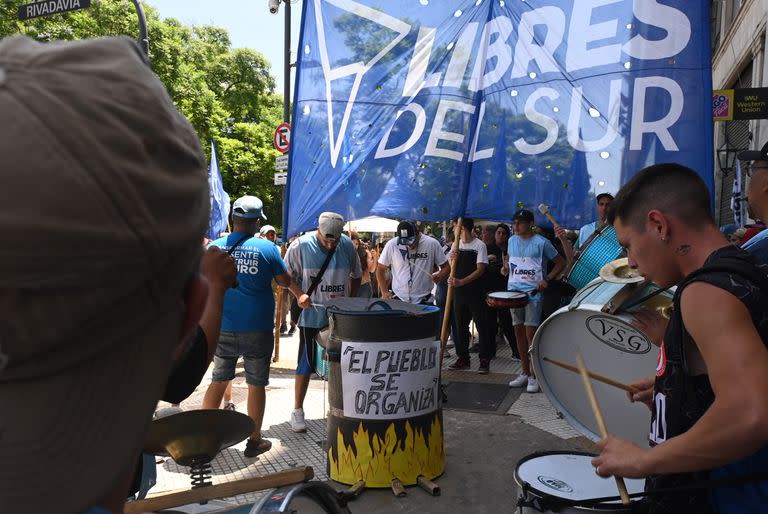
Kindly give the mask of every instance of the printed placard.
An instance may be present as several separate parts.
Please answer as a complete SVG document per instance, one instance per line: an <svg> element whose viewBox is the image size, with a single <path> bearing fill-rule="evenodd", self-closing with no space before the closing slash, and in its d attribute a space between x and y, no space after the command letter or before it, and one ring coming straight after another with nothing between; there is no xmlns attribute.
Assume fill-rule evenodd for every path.
<svg viewBox="0 0 768 514"><path fill-rule="evenodd" d="M435 411L438 407L439 360L440 342L427 337L421 340L402 342L363 342L343 341L341 347L341 370L343 393L344 416L361 419L380 420L414 417Z"/></svg>
<svg viewBox="0 0 768 514"><path fill-rule="evenodd" d="M712 97L713 121L729 121L733 119L734 90L730 89L728 90L713 90Z"/></svg>

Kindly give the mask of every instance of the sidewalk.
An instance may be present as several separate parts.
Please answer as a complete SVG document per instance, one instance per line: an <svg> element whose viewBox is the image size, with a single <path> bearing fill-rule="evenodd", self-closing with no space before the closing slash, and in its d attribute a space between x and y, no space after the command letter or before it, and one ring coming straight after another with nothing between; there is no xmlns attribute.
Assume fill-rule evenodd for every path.
<svg viewBox="0 0 768 514"><path fill-rule="evenodd" d="M436 481L442 488L442 497L432 497L418 488L409 488L407 498L395 498L389 490L368 490L349 507L354 512L497 512L500 506L509 511L513 510L517 495L513 477L517 460L532 452L561 449L583 450L591 444L560 418L542 393L531 394L507 388L507 384L520 370L520 364L512 360L509 346L500 344L488 375L476 374L477 359L473 357L473 370L451 371L444 368L454 359L448 356L444 361L443 382L447 385L448 401L444 406L446 472ZM325 437L326 383L318 378L312 380L304 407L308 432L300 434L292 432L288 421L293 407L293 376L299 339L298 332L291 336L282 336L280 342L280 361L272 364L262 434L274 443L270 451L254 459L243 457L244 441L222 452L212 463L213 482L218 483L271 473L295 466L312 465L317 480L327 480L326 455L322 447ZM169 459L157 465L158 481L151 494L190 487L188 470ZM501 397L495 410L482 411L451 406L466 396L461 392L468 388L486 387L490 386ZM239 412L246 412L247 388L241 361L233 385L233 399ZM210 369L195 393L181 405L186 410L199 409L211 375ZM266 493L260 492L234 497L231 501L239 504L252 503ZM339 489L347 486L335 484Z"/></svg>

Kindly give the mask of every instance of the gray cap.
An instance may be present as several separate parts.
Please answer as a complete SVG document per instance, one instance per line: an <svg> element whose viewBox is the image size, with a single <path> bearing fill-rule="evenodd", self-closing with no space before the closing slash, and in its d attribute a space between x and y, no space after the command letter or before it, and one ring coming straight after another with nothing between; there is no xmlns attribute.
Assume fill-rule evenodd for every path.
<svg viewBox="0 0 768 514"><path fill-rule="evenodd" d="M42 44L20 36L0 40L0 126L7 128L0 142L0 155L4 156L0 187L0 232L9 244L0 244L0 304L9 315L0 317L0 454L0 462L13 464L0 470L0 509L4 512L83 512L105 495L136 462L156 403L163 393L184 318L183 290L197 270L210 209L205 157L194 129L178 111L135 43L125 37Z"/></svg>
<svg viewBox="0 0 768 514"><path fill-rule="evenodd" d="M248 219L267 219L263 212L263 202L258 197L252 196L243 196L234 202L232 211L234 216L236 217Z"/></svg>
<svg viewBox="0 0 768 514"><path fill-rule="evenodd" d="M323 212L319 217L319 222L318 229L323 236L330 239L338 239L342 233L344 225L344 218L339 214L331 212Z"/></svg>

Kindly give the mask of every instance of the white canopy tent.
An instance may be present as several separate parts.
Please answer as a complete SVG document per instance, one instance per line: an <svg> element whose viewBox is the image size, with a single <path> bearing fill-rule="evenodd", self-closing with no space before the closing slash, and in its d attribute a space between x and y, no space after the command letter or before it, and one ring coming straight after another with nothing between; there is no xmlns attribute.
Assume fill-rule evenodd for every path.
<svg viewBox="0 0 768 514"><path fill-rule="evenodd" d="M384 233L392 233L396 232L399 221L391 219L373 216L350 221L346 224L346 231L355 230L359 232Z"/></svg>

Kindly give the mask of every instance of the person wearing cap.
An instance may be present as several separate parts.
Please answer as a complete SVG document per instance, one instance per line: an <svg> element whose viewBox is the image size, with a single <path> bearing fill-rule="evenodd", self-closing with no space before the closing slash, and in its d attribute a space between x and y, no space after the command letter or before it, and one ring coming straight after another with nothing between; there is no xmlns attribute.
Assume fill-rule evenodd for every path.
<svg viewBox="0 0 768 514"><path fill-rule="evenodd" d="M210 205L205 156L192 125L178 112L137 45L128 38L104 38L79 41L41 43L19 36L0 40L0 126L7 127L0 148L5 159L0 180L0 228L7 240L25 243L0 245L0 303L5 314L0 321L0 511L4 513L122 513L153 411L164 392L175 361L188 351L206 302L208 287L199 270L202 252L200 241L207 228ZM30 208L30 192L34 192L34 208Z"/></svg>
<svg viewBox="0 0 768 514"><path fill-rule="evenodd" d="M469 328L471 320L475 318L479 344L479 361L478 374L489 374L494 344L494 335L488 330L487 313L484 302L482 278L488 265L487 249L485 244L475 236L474 220L470 218L462 218L460 239L458 252L450 252L450 260L455 261L456 275L448 279L448 284L454 288L453 305L453 315L456 320L457 331L453 335L457 360L447 367L452 370L468 370L471 366L469 348L470 333Z"/></svg>
<svg viewBox="0 0 768 514"><path fill-rule="evenodd" d="M243 356L248 394L248 414L255 423L255 429L248 439L244 453L245 457L252 458L271 449L271 441L261 438L261 430L266 400L265 389L269 381L269 370L274 344L273 336L275 303L271 285L273 278L281 287L289 287L292 281L276 245L269 240L256 237L261 220L265 219L262 201L255 196L243 196L235 201L232 208L233 232L210 243L233 255L237 266L237 287L226 292L218 346L214 358L214 366L211 383L206 391L203 403L203 409L218 409L228 383L235 377L236 364L239 357Z"/></svg>
<svg viewBox="0 0 768 514"><path fill-rule="evenodd" d="M522 209L515 213L513 217L515 234L508 240L507 259L501 272L508 276L508 290L528 294L528 303L524 308L511 309L516 339L523 372L509 383L510 387L526 387L528 393L534 393L539 391L538 383L532 369L528 351L532 344L535 332L540 323L543 305L541 292L548 287L549 282L555 279L565 266L565 261L549 240L533 232L534 215L530 210ZM545 273L548 261L553 261L553 267L549 272Z"/></svg>
<svg viewBox="0 0 768 514"><path fill-rule="evenodd" d="M407 303L422 304L433 304L434 300L432 293L434 285L445 279L450 272L447 259L439 242L431 237L424 237L413 221L401 221L397 228L396 237L387 242L379 259L376 273L381 297L385 299L398 299ZM391 285L386 275L387 268L391 270Z"/></svg>
<svg viewBox="0 0 768 514"><path fill-rule="evenodd" d="M585 243L592 237L595 232L603 228L607 225L607 220L610 207L614 199L613 195L604 191L596 196L596 200L597 220L581 227L578 234L575 244L571 243L564 230L560 225L555 224L554 229L556 236L563 246L563 250L568 266L572 265L575 259L576 251L584 247Z"/></svg>
<svg viewBox="0 0 768 514"><path fill-rule="evenodd" d="M749 183L747 187L747 200L751 217L758 219L764 222L768 221L768 141L760 150L740 152L738 158L745 161L753 161L748 169ZM768 230L764 229L748 240L741 248L755 255L760 262L768 263Z"/></svg>
<svg viewBox="0 0 768 514"><path fill-rule="evenodd" d="M344 220L341 215L331 212L323 212L319 217L318 229L298 238L289 246L285 258L288 269L294 279L290 289L302 310L298 323L300 339L295 378L294 409L291 414L290 423L293 432L307 432L303 406L315 360L315 338L321 329L329 325L325 305L337 297L356 297L361 281L361 265L353 243L349 237L343 234ZM329 256L329 252L333 252L322 276L317 280L323 265ZM318 282L310 296L306 293L312 286L313 282Z"/></svg>
<svg viewBox="0 0 768 514"><path fill-rule="evenodd" d="M276 243L277 234L276 236L276 230L273 226L269 225L265 225L260 229L259 234L261 238L271 241L272 243Z"/></svg>

